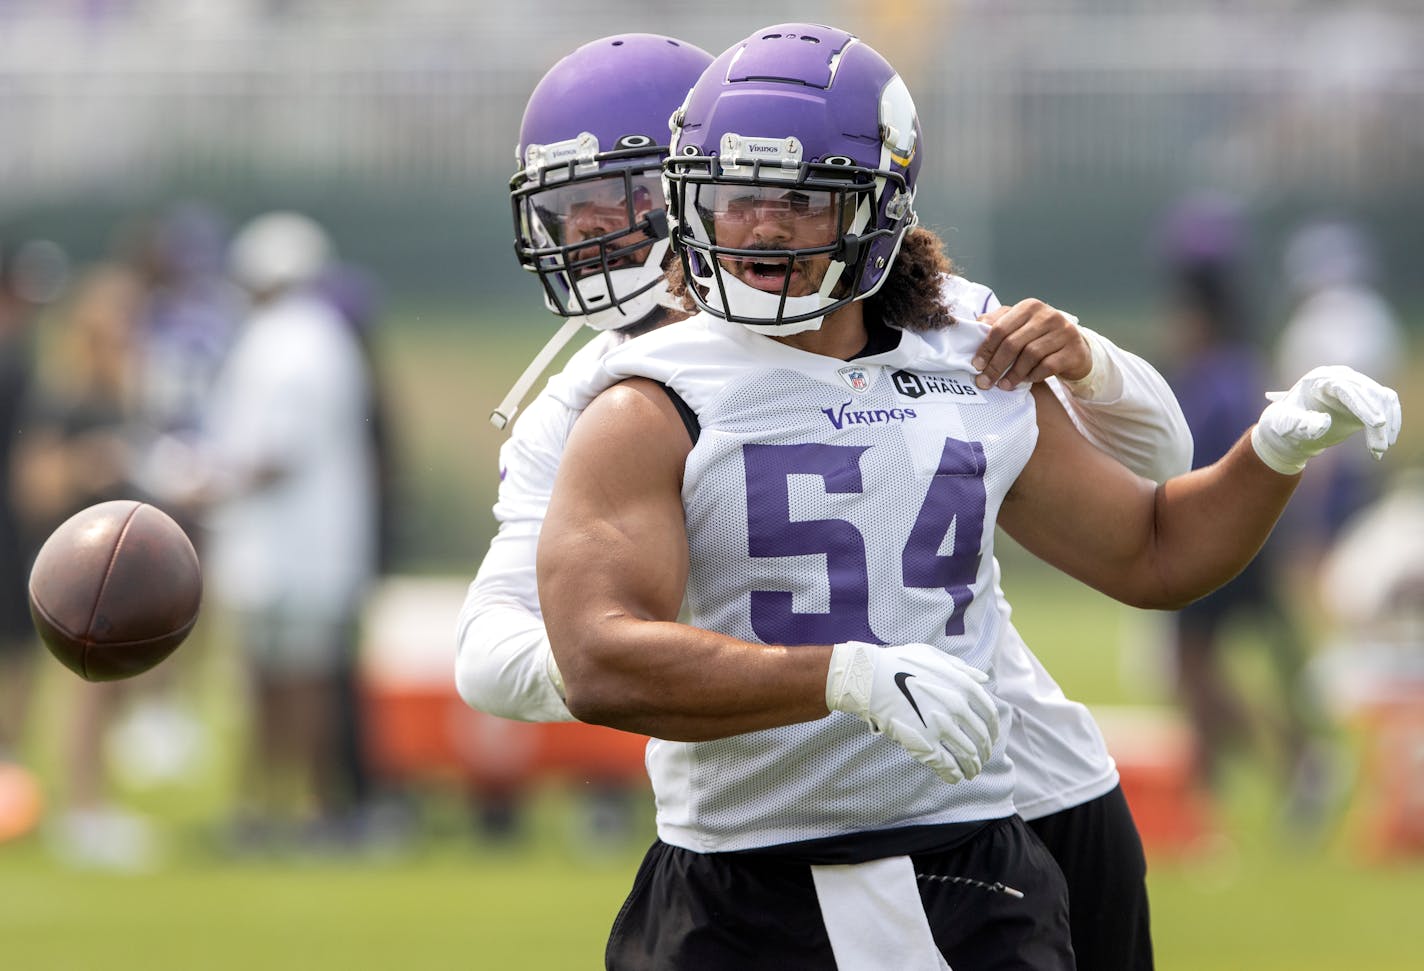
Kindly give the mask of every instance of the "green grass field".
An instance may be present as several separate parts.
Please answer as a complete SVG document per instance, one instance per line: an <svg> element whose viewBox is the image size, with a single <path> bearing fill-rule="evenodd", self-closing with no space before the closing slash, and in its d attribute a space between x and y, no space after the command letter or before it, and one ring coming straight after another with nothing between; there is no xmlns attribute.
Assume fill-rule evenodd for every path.
<svg viewBox="0 0 1424 971"><path fill-rule="evenodd" d="M304 969L576 969L600 967L603 937L630 882L636 858L626 854L601 864L570 858L549 844L516 854L482 853L454 843L412 860L380 864L283 864L224 866L195 861L154 876L124 878L57 871L23 848L0 869L5 967L20 969ZM1424 942L1415 915L1424 883L1417 870L1361 870L1331 859L1290 859L1277 852L1245 850L1228 880L1214 870L1155 867L1150 884L1159 967L1167 971L1205 969L1414 971Z"/></svg>
<svg viewBox="0 0 1424 971"><path fill-rule="evenodd" d="M581 806L570 793L550 790L534 801L522 841L499 845L474 835L459 794L435 782L421 791L419 836L395 852L363 859L306 857L234 861L214 849L213 835L230 802L236 713L230 659L217 654L195 666L193 688L217 745L198 776L156 790L128 793L136 807L165 823L171 852L157 871L125 876L67 870L55 863L40 833L0 846L0 967L25 971L112 969L183 971L190 969L580 969L601 967L603 937L629 885L651 825L645 815L631 844L593 847L577 836ZM1153 857L1149 874L1159 969L1205 971L1210 969L1412 971L1422 965L1424 927L1417 914L1424 892L1424 858L1371 862L1360 851L1359 825L1346 804L1315 840L1291 839L1278 824L1277 791L1262 760L1243 758L1230 773L1218 839L1197 855ZM490 533L498 434L484 420L512 376L551 329L547 319L524 312L498 339L452 319L413 317L387 329L388 374L396 401L412 516L403 528L413 571L469 576ZM1166 706L1155 617L1126 610L1007 549L1004 580L1021 630L1070 695L1093 705ZM48 662L31 745L51 795L61 791L58 752L69 674ZM1241 640L1241 678L1264 696L1263 673L1248 638Z"/></svg>

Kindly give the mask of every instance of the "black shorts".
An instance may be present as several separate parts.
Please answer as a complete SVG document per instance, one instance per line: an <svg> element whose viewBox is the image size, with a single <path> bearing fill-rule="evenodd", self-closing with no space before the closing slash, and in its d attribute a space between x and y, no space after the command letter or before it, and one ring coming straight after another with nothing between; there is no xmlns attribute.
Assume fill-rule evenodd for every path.
<svg viewBox="0 0 1424 971"><path fill-rule="evenodd" d="M1150 971L1154 967L1143 847L1120 786L1099 798L1027 823L1057 861L1069 888L1071 939L1080 969L1095 971Z"/></svg>
<svg viewBox="0 0 1424 971"><path fill-rule="evenodd" d="M837 956L824 920L812 864L794 857L754 853L696 853L658 841L647 852L629 896L613 926L605 957L607 968L617 971L739 971L837 968ZM1075 967L1069 939L1067 895L1061 872L1039 840L1017 816L982 824L948 846L906 853L934 946L956 971L1068 971Z"/></svg>

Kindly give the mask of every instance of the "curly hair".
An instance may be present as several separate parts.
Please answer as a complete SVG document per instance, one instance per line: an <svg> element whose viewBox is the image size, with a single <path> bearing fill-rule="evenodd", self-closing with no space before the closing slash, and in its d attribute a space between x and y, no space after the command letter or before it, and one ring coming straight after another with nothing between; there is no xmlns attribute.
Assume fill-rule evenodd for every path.
<svg viewBox="0 0 1424 971"><path fill-rule="evenodd" d="M940 281L942 276L955 272L954 265L946 253L942 239L930 229L916 227L905 236L898 254L882 287L864 302L867 323L875 322L892 324L913 332L924 332L945 329L955 322L942 298ZM667 262L666 279L670 294L686 302L689 298L687 281L681 259L674 257Z"/></svg>
<svg viewBox="0 0 1424 971"><path fill-rule="evenodd" d="M906 235L886 280L879 290L866 300L866 320L895 325L911 332L926 332L946 329L955 322L941 295L941 277L954 272L953 263L945 252L943 240L933 231L917 226Z"/></svg>
<svg viewBox="0 0 1424 971"><path fill-rule="evenodd" d="M687 306L695 307L689 289L683 262L675 248L670 247L665 256L663 266L665 279L670 295Z"/></svg>

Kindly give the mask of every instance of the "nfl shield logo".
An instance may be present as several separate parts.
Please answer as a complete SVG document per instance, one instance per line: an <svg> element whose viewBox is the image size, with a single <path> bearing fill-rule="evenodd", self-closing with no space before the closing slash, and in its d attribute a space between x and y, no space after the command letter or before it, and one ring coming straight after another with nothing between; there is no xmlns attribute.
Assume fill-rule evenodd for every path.
<svg viewBox="0 0 1424 971"><path fill-rule="evenodd" d="M858 366L842 367L838 372L851 390L857 393L863 393L869 388L870 382L868 374L865 368Z"/></svg>

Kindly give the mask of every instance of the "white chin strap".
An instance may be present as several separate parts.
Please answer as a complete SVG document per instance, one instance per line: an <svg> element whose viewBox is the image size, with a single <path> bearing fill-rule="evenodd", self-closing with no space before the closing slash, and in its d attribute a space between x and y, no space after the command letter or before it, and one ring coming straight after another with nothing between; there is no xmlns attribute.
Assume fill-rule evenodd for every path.
<svg viewBox="0 0 1424 971"><path fill-rule="evenodd" d="M567 319L526 368L501 402L491 414L489 420L496 429L504 429L515 416L524 397L532 385L548 366L552 360L584 325L585 317L572 317Z"/></svg>
<svg viewBox="0 0 1424 971"><path fill-rule="evenodd" d="M715 310L743 319L738 322L756 332L772 336L782 336L820 329L825 316L816 316L793 322L778 322L778 316L791 317L814 312L834 301L820 293L803 296L788 296L783 307L780 293L760 290L744 283L730 272L724 270L717 275L725 289L728 307L723 305L722 294L714 279L698 280L707 290L706 301ZM767 322L747 323L745 318L761 318Z"/></svg>
<svg viewBox="0 0 1424 971"><path fill-rule="evenodd" d="M602 273L578 281L575 285L587 305L594 306L608 302L607 282L611 281L615 292L632 291L653 283L648 289L618 306L608 306L585 315L571 315L529 364L488 419L495 428L503 430L515 416L524 397L549 364L583 326L602 331L634 326L661 306L683 309L669 294L661 266L668 244L666 239L655 243L643 265L609 271L607 281Z"/></svg>
<svg viewBox="0 0 1424 971"><path fill-rule="evenodd" d="M662 263L670 242L664 239L654 243L642 265L611 270L606 276L600 272L578 280L574 285L585 305L596 309L578 318L595 330L619 329L636 323L644 318L666 299L666 285L660 280L663 276ZM610 282L614 294L635 292L644 287L648 289L618 306L611 306L609 287ZM577 297L571 295L570 302L573 307L578 307Z"/></svg>

